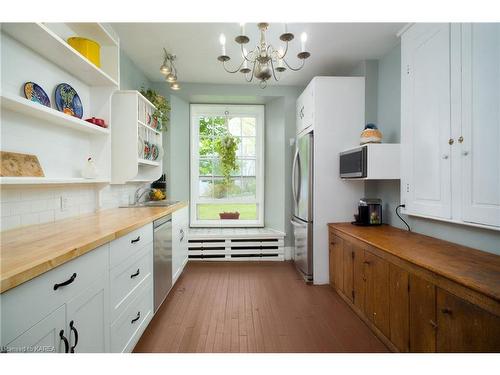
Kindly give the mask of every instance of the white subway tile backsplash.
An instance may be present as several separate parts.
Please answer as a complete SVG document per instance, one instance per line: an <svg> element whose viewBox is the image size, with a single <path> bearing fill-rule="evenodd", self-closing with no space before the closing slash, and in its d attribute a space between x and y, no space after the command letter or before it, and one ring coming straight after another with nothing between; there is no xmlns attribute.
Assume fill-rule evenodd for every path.
<svg viewBox="0 0 500 375"><path fill-rule="evenodd" d="M117 207L123 204L127 204L137 188L138 184L130 184L126 185L109 185L103 188L99 187L85 186L31 187L2 187L0 194L0 209L1 213L0 230L4 231L21 226L51 222L79 215L91 213L97 210ZM67 197L67 207L66 211L61 211L61 196ZM102 203L99 208L99 199Z"/></svg>
<svg viewBox="0 0 500 375"><path fill-rule="evenodd" d="M2 230L6 230L21 226L21 216L17 215L16 216L2 217L0 222Z"/></svg>

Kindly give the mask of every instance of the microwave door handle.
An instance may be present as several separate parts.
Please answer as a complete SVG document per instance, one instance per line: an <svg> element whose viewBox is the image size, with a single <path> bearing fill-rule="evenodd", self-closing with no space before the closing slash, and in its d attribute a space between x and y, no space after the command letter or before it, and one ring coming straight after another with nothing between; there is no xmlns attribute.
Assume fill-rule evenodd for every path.
<svg viewBox="0 0 500 375"><path fill-rule="evenodd" d="M296 182L296 171L299 154L299 152L298 148L297 148L295 153L293 162L292 171L292 191L293 197L296 203L298 203L297 195Z"/></svg>

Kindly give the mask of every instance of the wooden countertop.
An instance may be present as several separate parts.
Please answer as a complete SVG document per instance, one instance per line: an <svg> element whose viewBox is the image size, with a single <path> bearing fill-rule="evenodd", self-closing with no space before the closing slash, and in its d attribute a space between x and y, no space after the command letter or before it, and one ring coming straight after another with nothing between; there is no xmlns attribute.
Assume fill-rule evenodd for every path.
<svg viewBox="0 0 500 375"><path fill-rule="evenodd" d="M1 238L0 257L0 294L56 267L147 224L161 217L169 214L187 205L184 201L167 207L118 208L103 210L96 213L79 216L51 223L29 226L11 230L0 233Z"/></svg>
<svg viewBox="0 0 500 375"><path fill-rule="evenodd" d="M387 225L372 227L362 227L353 225L349 223L332 223L329 227L389 253L402 259L429 270L437 274L477 291L500 302L500 256L427 236L403 230Z"/></svg>

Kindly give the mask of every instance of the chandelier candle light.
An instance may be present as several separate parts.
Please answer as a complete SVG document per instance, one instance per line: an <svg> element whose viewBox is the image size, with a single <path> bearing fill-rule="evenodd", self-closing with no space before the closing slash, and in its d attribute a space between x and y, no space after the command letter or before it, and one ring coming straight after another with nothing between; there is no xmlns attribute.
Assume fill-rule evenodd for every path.
<svg viewBox="0 0 500 375"><path fill-rule="evenodd" d="M303 68L306 59L311 55L306 50L307 35L304 31L301 35L301 52L297 54L297 58L301 61L301 65L295 68L289 65L285 58L288 51L288 44L294 39L294 35L288 32L285 23L284 33L280 36L280 40L285 42L285 47L276 48L266 42L266 32L269 27L269 23L258 23L257 25L260 31L260 41L256 47L249 52L242 46L249 43L250 39L245 34L245 24L240 22L240 31L241 35L236 36L234 40L241 46L242 61L236 69L232 70L227 68L226 63L231 59L226 53L226 39L224 34L220 35L219 40L221 47L221 55L217 58L222 64L225 70L229 73L243 73L247 82L251 82L255 78L260 81L260 87L265 89L268 80L272 77L277 81L279 80L277 72L280 73L285 72L287 68L293 71L297 71Z"/></svg>
<svg viewBox="0 0 500 375"><path fill-rule="evenodd" d="M165 76L165 80L169 83L172 90L178 90L181 88L177 82L177 71L174 65L174 61L177 57L167 52L164 47L164 59L162 64L160 67L160 72Z"/></svg>

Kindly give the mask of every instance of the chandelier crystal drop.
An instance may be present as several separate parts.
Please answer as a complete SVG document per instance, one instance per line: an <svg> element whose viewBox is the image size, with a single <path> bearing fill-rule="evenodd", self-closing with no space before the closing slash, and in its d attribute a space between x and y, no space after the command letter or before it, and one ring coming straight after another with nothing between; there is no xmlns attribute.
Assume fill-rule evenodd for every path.
<svg viewBox="0 0 500 375"><path fill-rule="evenodd" d="M285 32L280 36L280 40L285 43L284 47L276 48L272 45L266 42L266 32L269 27L269 23L258 23L257 26L260 31L260 40L256 47L248 52L244 45L250 42L249 37L245 35L245 27L243 23L240 23L240 34L234 38L235 42L241 46L241 54L242 60L236 69L231 69L227 67L227 62L231 59L226 53L226 38L224 34L220 34L219 41L221 45L221 55L218 56L217 60L222 63L224 69L229 73L240 73L244 74L246 81L251 82L254 78L260 81L260 87L265 88L269 79L273 78L279 82L279 73L282 73L289 69L293 71L297 71L303 68L306 59L310 57L310 53L306 51L307 34L305 32L301 34L301 52L296 55L301 62L298 67L291 67L285 58L288 51L288 44L295 38L292 33L287 32L285 24Z"/></svg>

